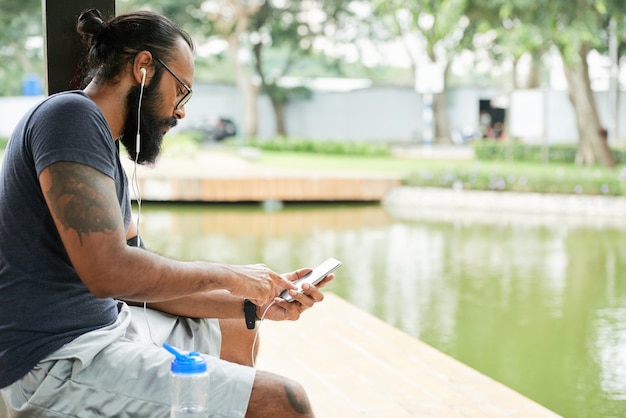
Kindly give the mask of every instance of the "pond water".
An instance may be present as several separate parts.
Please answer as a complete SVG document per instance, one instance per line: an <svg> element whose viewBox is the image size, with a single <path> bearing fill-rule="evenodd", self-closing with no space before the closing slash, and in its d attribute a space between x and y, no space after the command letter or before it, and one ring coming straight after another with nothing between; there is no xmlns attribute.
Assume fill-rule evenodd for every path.
<svg viewBox="0 0 626 418"><path fill-rule="evenodd" d="M345 263L326 290L337 294L354 304L566 417L626 417L626 228L579 226L557 222L546 225L519 222L494 224L454 221L416 220L410 221L395 219L381 206L322 205L288 206L276 211L266 211L259 206L219 205L144 205L141 221L141 233L148 247L160 253L183 259L205 259L235 263L264 262L280 273L304 266L313 266L331 256Z"/></svg>

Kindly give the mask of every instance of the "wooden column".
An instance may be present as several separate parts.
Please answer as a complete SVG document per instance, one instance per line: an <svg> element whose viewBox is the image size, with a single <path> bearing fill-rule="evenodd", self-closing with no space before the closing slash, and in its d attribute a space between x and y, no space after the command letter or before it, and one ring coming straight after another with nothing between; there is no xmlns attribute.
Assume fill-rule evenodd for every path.
<svg viewBox="0 0 626 418"><path fill-rule="evenodd" d="M78 71L78 64L82 56L82 46L75 28L78 16L85 10L91 8L97 8L106 17L115 15L115 0L42 0L44 35L44 53L46 72L46 91L48 95L59 92L78 88L80 83Z"/></svg>

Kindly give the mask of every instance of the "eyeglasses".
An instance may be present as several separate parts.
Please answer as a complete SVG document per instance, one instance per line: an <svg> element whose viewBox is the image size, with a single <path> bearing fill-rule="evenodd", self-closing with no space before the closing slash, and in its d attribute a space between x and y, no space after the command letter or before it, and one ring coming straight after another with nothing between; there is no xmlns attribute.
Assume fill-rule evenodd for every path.
<svg viewBox="0 0 626 418"><path fill-rule="evenodd" d="M191 88L187 86L187 84L178 76L159 58L155 57L156 60L176 79L186 90L186 92L180 100L176 106L176 110L182 108L191 98L193 93Z"/></svg>

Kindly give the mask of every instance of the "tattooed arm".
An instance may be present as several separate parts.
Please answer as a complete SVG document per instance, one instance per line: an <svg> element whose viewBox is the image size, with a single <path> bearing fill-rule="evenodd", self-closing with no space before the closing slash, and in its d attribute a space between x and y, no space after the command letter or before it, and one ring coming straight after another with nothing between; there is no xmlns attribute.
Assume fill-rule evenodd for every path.
<svg viewBox="0 0 626 418"><path fill-rule="evenodd" d="M161 303L167 305L182 299L194 299L196 294L219 289L227 290L236 296L256 299L257 306L269 302L275 295L275 280L282 281L281 277L264 266L234 266L211 263L174 261L127 244L122 215L117 199L113 180L95 169L80 164L68 162L58 162L41 171L39 180L47 203L65 248L74 267L86 287L97 297L112 297L120 299ZM309 402L303 387L290 380L267 372L259 371L255 376L246 417L258 416L313 417Z"/></svg>
<svg viewBox="0 0 626 418"><path fill-rule="evenodd" d="M57 162L43 170L39 179L45 198L65 248L74 267L84 284L97 297L111 297L128 300L155 302L174 299L210 290L225 289L237 296L246 297L261 305L274 298L274 285L282 286L283 278L263 265L236 266L216 263L175 261L126 244L123 220L113 180L99 171L85 165L71 162Z"/></svg>
<svg viewBox="0 0 626 418"><path fill-rule="evenodd" d="M147 306L153 309L176 315L195 318L213 318L230 319L234 318L243 319L242 298L233 296L227 291L218 290L198 293L191 296L160 302L151 303ZM310 308L316 303L322 301L324 296L319 289L334 279L335 275L331 274L316 286L305 285L303 292L292 295L298 303L291 303L278 299L274 299L271 309L266 312L267 305L257 307L257 316L261 316L266 313L265 318L273 320L297 320L303 311ZM138 229L132 219L125 238L128 245L137 246ZM283 274L282 277L291 282L295 281L311 270L307 267L292 272ZM136 306L143 306L143 302L125 300L128 304ZM283 291L277 290L276 296Z"/></svg>

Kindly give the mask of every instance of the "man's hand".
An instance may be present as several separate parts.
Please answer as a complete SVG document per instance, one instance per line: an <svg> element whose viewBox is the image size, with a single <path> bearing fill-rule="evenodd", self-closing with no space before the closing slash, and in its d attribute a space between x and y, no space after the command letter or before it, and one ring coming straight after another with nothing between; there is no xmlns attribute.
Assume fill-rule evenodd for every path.
<svg viewBox="0 0 626 418"><path fill-rule="evenodd" d="M316 303L320 302L324 299L324 295L319 289L323 287L334 279L335 275L331 273L319 283L315 287L307 283L302 285L302 293L297 292L295 286L290 287L290 294L294 300L293 302L288 302L278 296L283 290L278 290L275 294L275 298L262 305L257 305L257 316L260 317L265 313L264 318L277 321L286 320L295 320L299 319L301 313L313 306ZM284 279L289 281L290 283L297 280L313 270L310 268L303 268L290 273L283 274ZM267 309L271 302L274 302L271 308Z"/></svg>
<svg viewBox="0 0 626 418"><path fill-rule="evenodd" d="M289 289L295 289L296 287L288 277L283 277L273 271L263 264L253 264L249 265L222 265L237 277L236 284L229 289L231 294L250 299L255 305L259 306L268 305L275 297L283 291Z"/></svg>

